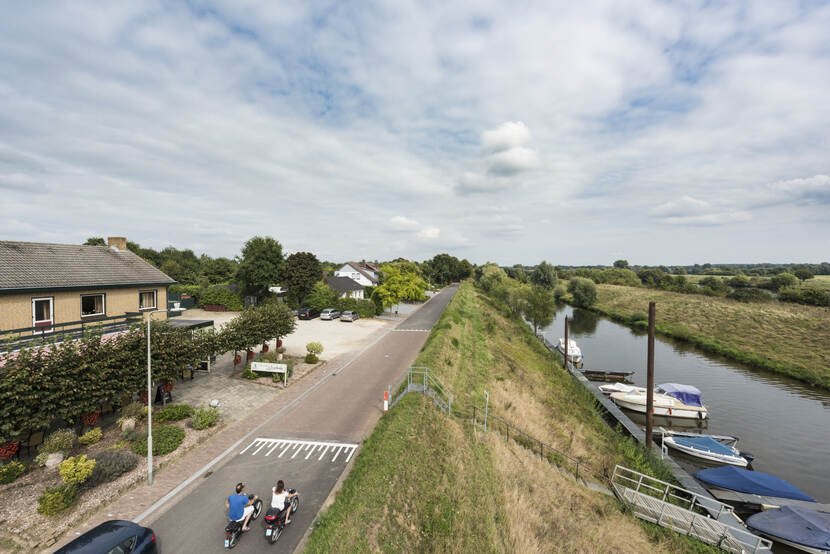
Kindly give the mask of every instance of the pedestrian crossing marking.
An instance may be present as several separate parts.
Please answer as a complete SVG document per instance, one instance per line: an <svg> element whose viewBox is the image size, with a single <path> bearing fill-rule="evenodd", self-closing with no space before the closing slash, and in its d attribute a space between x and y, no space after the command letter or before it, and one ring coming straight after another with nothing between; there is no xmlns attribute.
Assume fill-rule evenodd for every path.
<svg viewBox="0 0 830 554"><path fill-rule="evenodd" d="M333 463L340 459L348 463L358 447L359 444L299 440L291 439L280 439L256 438L238 454L242 455L250 450L250 455L255 456L263 450L265 458L278 450L277 458L282 458L287 454L291 454L285 459L293 459L302 453L305 454L304 459L308 459L319 451L318 461L322 460L327 454L333 457L329 460ZM346 458L339 458L342 453Z"/></svg>

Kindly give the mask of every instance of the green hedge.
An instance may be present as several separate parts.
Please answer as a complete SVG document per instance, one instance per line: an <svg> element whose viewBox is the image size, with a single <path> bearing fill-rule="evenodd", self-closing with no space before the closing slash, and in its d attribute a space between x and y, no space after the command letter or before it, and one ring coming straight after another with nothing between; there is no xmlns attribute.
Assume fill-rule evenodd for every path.
<svg viewBox="0 0 830 554"><path fill-rule="evenodd" d="M376 304L371 300L365 299L341 298L336 301L336 307L340 312L349 310L357 312L361 318L370 318L376 316Z"/></svg>
<svg viewBox="0 0 830 554"><path fill-rule="evenodd" d="M243 299L241 295L232 291L225 287L221 286L214 286L205 290L199 299L198 305L202 307L206 305L224 305L229 311L241 311L244 307Z"/></svg>
<svg viewBox="0 0 830 554"><path fill-rule="evenodd" d="M194 408L185 404L170 404L155 412L154 415L154 421L161 423L179 421L190 417L194 412Z"/></svg>
<svg viewBox="0 0 830 554"><path fill-rule="evenodd" d="M153 437L153 456L162 456L170 453L177 449L185 437L185 431L180 427L173 425L164 425L154 430ZM134 452L140 455L147 456L147 436L146 434L134 442L132 447Z"/></svg>

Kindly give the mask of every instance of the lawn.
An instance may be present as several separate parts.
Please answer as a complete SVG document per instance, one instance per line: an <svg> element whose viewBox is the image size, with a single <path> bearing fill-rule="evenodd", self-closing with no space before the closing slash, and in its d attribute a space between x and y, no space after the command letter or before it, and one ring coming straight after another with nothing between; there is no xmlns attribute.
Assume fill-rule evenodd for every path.
<svg viewBox="0 0 830 554"><path fill-rule="evenodd" d="M702 544L646 524L622 512L615 500L577 484L519 444L492 433L484 434L469 423L471 405L483 406L484 390L490 392L490 411L520 426L533 435L580 459L598 474L621 462L657 475L666 472L658 461L644 456L644 451L603 424L592 400L570 376L554 366L554 360L523 323L509 318L469 283L463 284L430 336L415 365L428 367L455 393L453 417L444 416L424 395L410 394L383 417L355 460L355 465L330 509L322 515L309 540L307 552L381 551L386 552L716 552Z"/></svg>
<svg viewBox="0 0 830 554"><path fill-rule="evenodd" d="M759 368L786 374L822 388L830 388L830 308L776 302L762 303L742 303L729 299L676 293L651 289L599 284L596 310L624 321L635 312L647 312L649 300L657 303L657 331L666 335L690 341L713 353L718 353Z"/></svg>

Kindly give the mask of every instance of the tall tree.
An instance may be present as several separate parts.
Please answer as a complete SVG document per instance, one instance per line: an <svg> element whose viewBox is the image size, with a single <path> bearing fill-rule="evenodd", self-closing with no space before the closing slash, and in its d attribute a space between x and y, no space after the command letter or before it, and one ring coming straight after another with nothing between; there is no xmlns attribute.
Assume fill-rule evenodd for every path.
<svg viewBox="0 0 830 554"><path fill-rule="evenodd" d="M548 290L553 290L557 282L557 276L554 267L543 260L536 268L530 276L531 283L542 287Z"/></svg>
<svg viewBox="0 0 830 554"><path fill-rule="evenodd" d="M427 284L418 274L417 266L411 262L405 261L384 264L380 267L384 277L383 281L373 292L373 298L377 298L386 307L396 304L403 300L423 300Z"/></svg>
<svg viewBox="0 0 830 554"><path fill-rule="evenodd" d="M87 239L87 241L83 244L85 245L100 246L106 246L107 244L104 238L102 237L91 237Z"/></svg>
<svg viewBox="0 0 830 554"><path fill-rule="evenodd" d="M297 252L287 257L285 265L284 277L281 283L288 288L288 297L292 304L299 306L311 291L314 286L323 276L321 264L314 254L307 252Z"/></svg>
<svg viewBox="0 0 830 554"><path fill-rule="evenodd" d="M629 264L627 260L623 259L619 259L619 260L614 261L613 265L615 268L619 268L624 269L629 267Z"/></svg>
<svg viewBox="0 0 830 554"><path fill-rule="evenodd" d="M568 292L572 294L574 304L578 307L587 308L594 304L597 298L596 285L592 280L581 277L575 277L569 281L568 288Z"/></svg>
<svg viewBox="0 0 830 554"><path fill-rule="evenodd" d="M211 258L206 255L202 255L200 262L202 275L206 278L207 282L211 284L216 284L225 283L231 280L236 273L238 266L236 261L223 257Z"/></svg>
<svg viewBox="0 0 830 554"><path fill-rule="evenodd" d="M323 281L318 281L313 285L311 290L306 299L306 302L308 306L317 310L322 310L328 308L334 308L337 301L337 293Z"/></svg>
<svg viewBox="0 0 830 554"><path fill-rule="evenodd" d="M523 316L533 325L535 335L539 327L546 327L552 323L555 315L556 308L554 295L550 290L538 285L533 285L529 287L523 287L524 297L524 302L522 305Z"/></svg>
<svg viewBox="0 0 830 554"><path fill-rule="evenodd" d="M246 287L252 287L258 289L262 295L268 287L276 284L282 279L284 261L281 244L275 238L256 236L247 241L242 250L242 254L237 271L237 279Z"/></svg>

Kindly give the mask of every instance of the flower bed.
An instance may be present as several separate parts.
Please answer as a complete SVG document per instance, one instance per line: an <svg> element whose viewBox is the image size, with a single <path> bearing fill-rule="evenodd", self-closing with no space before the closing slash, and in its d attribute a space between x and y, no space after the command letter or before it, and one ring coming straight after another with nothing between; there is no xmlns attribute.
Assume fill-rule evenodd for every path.
<svg viewBox="0 0 830 554"><path fill-rule="evenodd" d="M292 368L292 373L287 382L289 386L326 362L321 360L314 364L310 364L306 363L304 357L298 357L285 355L283 359L274 363L283 363L290 364ZM238 377L248 381L267 386L283 388L283 374L257 374L261 377L253 378L247 368L238 373Z"/></svg>

